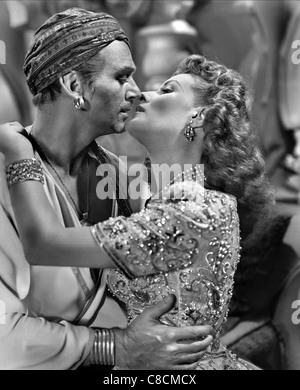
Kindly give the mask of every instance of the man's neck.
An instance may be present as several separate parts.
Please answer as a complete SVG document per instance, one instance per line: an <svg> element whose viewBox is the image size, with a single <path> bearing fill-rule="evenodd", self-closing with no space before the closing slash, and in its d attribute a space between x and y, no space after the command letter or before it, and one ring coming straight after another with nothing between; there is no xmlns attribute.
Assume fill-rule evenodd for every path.
<svg viewBox="0 0 300 390"><path fill-rule="evenodd" d="M66 174L75 175L80 166L85 155L88 147L92 140L87 137L87 133L82 129L79 130L78 124L74 125L63 118L53 116L50 120L49 115L39 112L33 125L31 133L48 159L57 167L61 168Z"/></svg>

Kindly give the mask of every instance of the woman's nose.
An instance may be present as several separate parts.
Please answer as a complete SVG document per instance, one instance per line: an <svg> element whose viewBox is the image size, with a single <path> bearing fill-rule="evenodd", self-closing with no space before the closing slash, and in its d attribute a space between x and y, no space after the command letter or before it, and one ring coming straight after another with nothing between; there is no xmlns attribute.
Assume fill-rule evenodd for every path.
<svg viewBox="0 0 300 390"><path fill-rule="evenodd" d="M140 101L141 103L145 102L146 103L150 102L152 97L155 93L155 91L148 91L146 92L142 92L140 97Z"/></svg>

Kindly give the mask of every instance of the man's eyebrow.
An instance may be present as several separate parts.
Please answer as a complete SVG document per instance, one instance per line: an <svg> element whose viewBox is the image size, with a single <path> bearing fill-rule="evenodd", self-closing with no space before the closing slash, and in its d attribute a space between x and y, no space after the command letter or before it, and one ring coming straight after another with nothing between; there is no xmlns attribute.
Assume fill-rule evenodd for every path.
<svg viewBox="0 0 300 390"><path fill-rule="evenodd" d="M174 83L178 84L178 85L181 89L183 92L183 89L180 83L176 80L170 80L166 81L163 85L163 86L167 86L169 84Z"/></svg>
<svg viewBox="0 0 300 390"><path fill-rule="evenodd" d="M125 67L121 67L117 69L116 68L116 72L122 74L120 73L125 74L131 73L129 74L131 74L135 72L137 68L129 66L123 66Z"/></svg>

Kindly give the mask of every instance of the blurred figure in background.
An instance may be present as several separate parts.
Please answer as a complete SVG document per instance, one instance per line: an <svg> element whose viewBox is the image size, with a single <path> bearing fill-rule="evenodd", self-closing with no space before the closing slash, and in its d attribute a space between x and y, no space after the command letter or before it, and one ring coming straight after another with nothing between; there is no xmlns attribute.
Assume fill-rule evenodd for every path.
<svg viewBox="0 0 300 390"><path fill-rule="evenodd" d="M26 51L26 44L23 26L28 22L28 15L25 7L20 2L0 1L0 40L5 43L5 51L6 63L0 66L0 123L16 120L20 120L22 123L29 124L31 119L31 112L32 108L27 90L26 83L22 74L22 70L23 62Z"/></svg>
<svg viewBox="0 0 300 390"><path fill-rule="evenodd" d="M0 1L0 40L5 43L6 51L6 64L0 65L0 123L4 123L8 121L19 121L25 125L29 125L32 122L35 110L31 102L31 98L24 79L22 70L24 58L30 41L34 32L49 16L73 6L82 7L89 10L99 12L104 8L100 0L63 0L57 1L35 0L10 0L8 1Z"/></svg>
<svg viewBox="0 0 300 390"><path fill-rule="evenodd" d="M287 184L294 193L295 202L300 203L300 114L299 110L300 100L300 45L300 3L296 1L285 1L285 10L288 15L288 20L285 35L282 44L280 53L279 74L279 103L280 113L284 129L288 131L293 137L293 146L290 150L285 161L285 168L289 171L285 171L287 178Z"/></svg>

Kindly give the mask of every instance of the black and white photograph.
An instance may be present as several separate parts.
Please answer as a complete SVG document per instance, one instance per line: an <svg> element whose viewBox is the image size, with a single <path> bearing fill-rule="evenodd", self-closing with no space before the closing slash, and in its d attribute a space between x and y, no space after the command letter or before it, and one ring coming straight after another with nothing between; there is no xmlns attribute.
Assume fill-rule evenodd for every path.
<svg viewBox="0 0 300 390"><path fill-rule="evenodd" d="M201 385L205 377L203 371L300 371L300 0L0 0L0 371L75 371L85 378L93 377L98 385Z"/></svg>

